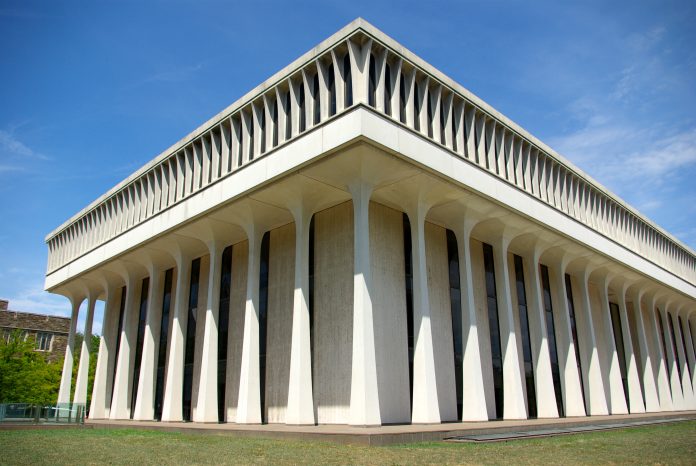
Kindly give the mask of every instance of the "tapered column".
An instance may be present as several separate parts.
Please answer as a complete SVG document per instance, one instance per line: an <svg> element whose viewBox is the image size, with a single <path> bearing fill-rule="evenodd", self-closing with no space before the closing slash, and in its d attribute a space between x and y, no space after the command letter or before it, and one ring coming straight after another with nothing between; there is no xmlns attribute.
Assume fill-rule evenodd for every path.
<svg viewBox="0 0 696 466"><path fill-rule="evenodd" d="M210 240L207 245L210 256L207 304L205 315L201 363L197 404L197 408L194 412L194 422L218 422L218 392L218 324L219 310L222 254L224 249L224 243L219 240Z"/></svg>
<svg viewBox="0 0 696 466"><path fill-rule="evenodd" d="M460 223L460 227L454 230L457 239L460 274L461 302L462 307L463 363L462 373L466 375L462 381L462 421L484 421L488 419L482 371L482 361L480 349L478 327L474 297L473 274L471 261L470 240L471 231L478 221L470 216Z"/></svg>
<svg viewBox="0 0 696 466"><path fill-rule="evenodd" d="M312 214L300 201L291 210L295 221L295 284L293 300L292 329L292 335L288 397L286 415L286 423L292 425L315 424L312 379L311 343L309 307L309 231Z"/></svg>
<svg viewBox="0 0 696 466"><path fill-rule="evenodd" d="M114 385L110 415L110 419L130 419L130 412L129 394L131 390L134 354L138 320L137 289L137 281L132 273L128 273L126 279L126 301L120 338L119 351L117 357Z"/></svg>
<svg viewBox="0 0 696 466"><path fill-rule="evenodd" d="M154 420L154 397L156 373L156 366L161 318L164 281L162 279L162 272L152 264L149 268L150 285L148 290L146 323L143 341L142 355L134 416L134 420Z"/></svg>
<svg viewBox="0 0 696 466"><path fill-rule="evenodd" d="M533 355L535 384L537 407L537 414L539 418L557 418L559 414L556 402L549 350L548 332L543 302L539 266L539 260L540 250L536 247L529 256L523 258L523 267L525 279L529 291L526 295L528 307L528 318L530 329L530 336Z"/></svg>
<svg viewBox="0 0 696 466"><path fill-rule="evenodd" d="M363 181L356 181L348 187L352 195L354 216L354 260L352 370L349 424L367 426L381 424L375 349L373 308L372 301L373 285L370 258L369 227L369 204L373 186Z"/></svg>
<svg viewBox="0 0 696 466"><path fill-rule="evenodd" d="M418 201L408 213L411 227L413 274L413 321L415 340L413 367L412 423L439 423L441 419L440 415L435 373L433 339L431 324L425 245L424 225L427 206L422 202Z"/></svg>
<svg viewBox="0 0 696 466"><path fill-rule="evenodd" d="M74 396L73 402L77 404L86 404L89 366L91 349L92 329L94 310L96 301L96 297L93 293L88 296L88 310L85 323L84 336L80 356Z"/></svg>
<svg viewBox="0 0 696 466"><path fill-rule="evenodd" d="M654 360L651 356L650 349L647 338L646 327L643 316L642 303L642 298L643 292L638 289L633 293L633 305L636 322L637 336L641 359L641 373L643 384L646 412L656 412L660 411L659 399L655 382Z"/></svg>
<svg viewBox="0 0 696 466"><path fill-rule="evenodd" d="M607 367L604 373L605 377L605 381L609 386L609 406L611 414L628 414L624 392L621 373L614 335L614 331L611 316L608 293L609 277L604 277L599 285L599 292L601 307L601 324L604 328Z"/></svg>
<svg viewBox="0 0 696 466"><path fill-rule="evenodd" d="M177 270L174 301L173 306L172 327L169 344L167 365L162 414L162 421L183 421L182 397L183 393L183 377L185 344L187 325L186 321L189 301L191 273L191 257L180 249L175 254L176 266Z"/></svg>
<svg viewBox="0 0 696 466"><path fill-rule="evenodd" d="M103 419L108 418L109 412L111 395L110 391L111 387L111 381L109 375L113 374L113 370L115 359L115 342L117 338L118 312L118 308L120 296L116 288L109 284L106 284L106 294L102 327L102 334L99 347L91 401L90 414L90 419Z"/></svg>
<svg viewBox="0 0 696 466"><path fill-rule="evenodd" d="M570 316L570 311L565 279L565 260L560 260L550 269L552 285L556 291L556 302L559 310L557 314L559 318L556 324L558 339L558 343L563 345L562 373L562 379L564 390L565 414L570 417L575 416L586 416L581 380L582 375L578 369L577 354L573 337Z"/></svg>
<svg viewBox="0 0 696 466"><path fill-rule="evenodd" d="M582 308L580 313L576 314L576 321L578 329L581 334L583 344L581 350L582 365L585 379L585 384L588 415L605 415L609 413L604 388L604 384L602 376L591 308L588 284L590 270L586 269L583 273L579 274L577 278L580 294L579 299Z"/></svg>
<svg viewBox="0 0 696 466"><path fill-rule="evenodd" d="M261 250L261 244L264 232L258 225L250 224L245 227L248 237L248 262L247 293L244 324L239 394L237 408L237 422L244 424L260 424L262 420L260 401L260 367L259 313L260 262Z"/></svg>
<svg viewBox="0 0 696 466"><path fill-rule="evenodd" d="M656 306L656 297L653 295L649 300L647 311L647 315L650 320L649 326L651 327L651 332L653 341L653 345L656 350L658 372L657 377L657 385L661 411L672 411L675 409L670 387L667 357L663 350L663 341L659 331L660 327L658 319L660 319Z"/></svg>
<svg viewBox="0 0 696 466"><path fill-rule="evenodd" d="M527 413L524 396L517 338L514 321L509 276L509 270L507 256L508 239L501 235L493 244L493 250L498 307L503 360L504 412L503 419L527 419Z"/></svg>
<svg viewBox="0 0 696 466"><path fill-rule="evenodd" d="M668 320L670 317L667 311L669 307L669 303L667 303L662 310L658 306L658 317L662 322L662 329L666 350L666 362L668 369L669 384L671 389L673 407L676 411L685 409L684 400L681 383L679 379L679 372L677 366L678 364L674 350L673 342L670 330L670 324Z"/></svg>
<svg viewBox="0 0 696 466"><path fill-rule="evenodd" d="M60 387L57 402L60 404L69 404L72 380L72 375L73 359L75 335L79 311L79 308L82 302L82 299L70 298L72 306L71 319L67 344L64 359Z"/></svg>
<svg viewBox="0 0 696 466"><path fill-rule="evenodd" d="M682 333L682 329L678 319L681 309L677 310L672 312L671 315L674 331L674 338L677 351L678 360L676 362L680 365L681 373L681 383L684 405L684 409L693 409L694 405L694 396L691 384L691 380L687 357L685 350L684 344L686 340Z"/></svg>
<svg viewBox="0 0 696 466"><path fill-rule="evenodd" d="M629 324L626 303L626 285L617 290L617 298L620 316L624 350L628 389L629 407L630 413L644 413L645 409L639 376L636 358L634 353L632 337Z"/></svg>

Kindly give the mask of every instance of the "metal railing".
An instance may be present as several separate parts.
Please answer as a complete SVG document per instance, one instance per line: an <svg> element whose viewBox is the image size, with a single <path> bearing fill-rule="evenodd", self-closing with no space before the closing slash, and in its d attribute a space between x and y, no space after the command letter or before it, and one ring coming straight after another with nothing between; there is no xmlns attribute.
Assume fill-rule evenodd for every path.
<svg viewBox="0 0 696 466"><path fill-rule="evenodd" d="M61 403L54 405L42 405L27 403L4 403L0 405L0 423L19 423L42 424L46 423L63 424L84 424L86 413L86 408L85 404L73 403Z"/></svg>

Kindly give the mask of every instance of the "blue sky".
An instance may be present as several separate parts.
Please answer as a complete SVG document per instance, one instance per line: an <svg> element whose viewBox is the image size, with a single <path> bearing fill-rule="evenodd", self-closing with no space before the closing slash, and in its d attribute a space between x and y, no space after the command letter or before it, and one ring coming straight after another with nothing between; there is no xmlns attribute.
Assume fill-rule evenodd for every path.
<svg viewBox="0 0 696 466"><path fill-rule="evenodd" d="M696 3L688 1L588 1L576 3L553 1L420 2L340 1L315 2L133 1L60 1L0 0L0 258L0 297L9 299L11 309L69 315L68 300L42 292L46 260L45 235L80 209L229 104L356 17L360 15L531 132L691 247L696 249ZM94 329L101 329L101 315L98 311Z"/></svg>

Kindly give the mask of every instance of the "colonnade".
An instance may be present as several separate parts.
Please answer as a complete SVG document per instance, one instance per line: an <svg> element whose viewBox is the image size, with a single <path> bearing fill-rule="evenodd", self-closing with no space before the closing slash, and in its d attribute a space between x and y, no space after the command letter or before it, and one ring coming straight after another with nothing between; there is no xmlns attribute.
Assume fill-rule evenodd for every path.
<svg viewBox="0 0 696 466"><path fill-rule="evenodd" d="M263 241L271 223L251 207L233 215L228 224L214 219L201 220L194 234L172 234L166 251L143 248L137 255L139 262L123 261L101 272L101 282L84 280L82 291L70 296L73 312L58 402L69 403L76 325L80 304L87 299L85 335L73 403L86 403L91 331L96 299L105 300L103 325L89 415L91 419L258 423L279 422L290 424L341 423L364 426L398 422L429 423L529 418L531 413L544 418L696 409L695 384L694 303L685 303L644 279L627 278L606 260L584 253L567 241L546 241L538 232L498 214L457 206L458 215L451 215L446 204L432 220L433 206L426 198L409 196L398 211L371 201L375 185L360 180L348 185L351 201L329 208L301 193L287 200L292 219L283 244L276 241L269 252ZM336 379L331 386L343 385L344 414L322 415L320 405L328 392L318 393L317 356L330 346L317 335L322 309L316 303L315 275L336 272L329 267L317 270L318 264L342 259L317 257L316 241L324 232L314 231L312 217L341 208L352 210L352 218L333 226L352 239L352 247L334 248L336 257L350 255L352 284L340 283L340 272L321 283L331 300L352 302L348 325L335 334L348 333L349 367L341 368L350 380ZM291 295L279 304L289 306L284 324L289 363L275 364L278 350L266 350L270 330L267 288L282 285ZM280 390L282 413L270 415L268 378L288 384ZM395 264L383 265L395 256L380 249L403 243L408 235L411 247ZM268 260L284 251L286 263L269 281ZM232 248L231 278L223 278L223 254L230 244ZM446 228L456 239L457 250L447 258ZM411 316L392 320L383 316L388 306ZM452 265L457 265L458 283L444 283ZM410 290L397 270L410 267ZM196 316L195 336L187 335L191 312ZM271 366L287 372L279 379L268 371ZM195 342L195 357L187 356L191 337ZM402 381L389 394L386 381ZM186 384L190 384L190 413L186 407ZM400 231L401 215L408 217L408 226ZM219 327L223 313L231 330ZM455 372L460 371L460 382L455 391ZM184 367L193 360L190 376ZM229 301L229 313L219 306Z"/></svg>

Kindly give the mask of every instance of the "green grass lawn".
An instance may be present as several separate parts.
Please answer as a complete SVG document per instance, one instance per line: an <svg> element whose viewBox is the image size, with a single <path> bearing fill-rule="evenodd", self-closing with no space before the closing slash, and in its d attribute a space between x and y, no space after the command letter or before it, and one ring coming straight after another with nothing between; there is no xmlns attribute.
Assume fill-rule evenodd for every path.
<svg viewBox="0 0 696 466"><path fill-rule="evenodd" d="M374 465L413 464L634 464L696 464L696 420L672 424L561 436L557 437L482 444L437 442L379 447L350 446L319 442L238 438L225 434L184 434L132 429L112 430L100 428L47 430L0 431L0 464L16 465L57 464L172 464L351 464Z"/></svg>

